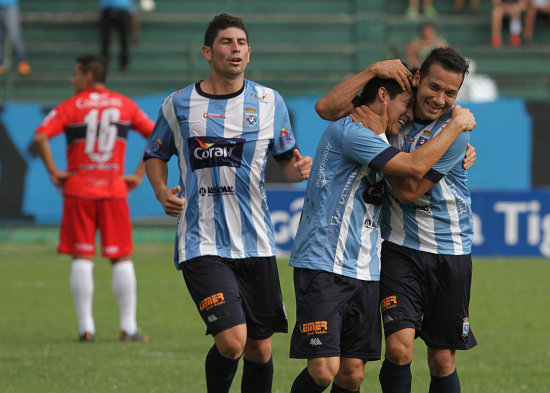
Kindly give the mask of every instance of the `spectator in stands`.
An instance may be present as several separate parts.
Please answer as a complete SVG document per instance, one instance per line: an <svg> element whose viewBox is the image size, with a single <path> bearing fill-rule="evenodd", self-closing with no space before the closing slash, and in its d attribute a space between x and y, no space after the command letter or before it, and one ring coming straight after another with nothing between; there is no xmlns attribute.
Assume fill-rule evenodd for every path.
<svg viewBox="0 0 550 393"><path fill-rule="evenodd" d="M0 0L0 76L4 71L3 63L4 59L4 31L6 31L9 35L18 71L22 75L28 75L32 71L27 61L27 54L22 37L21 28L19 4L18 5L19 0Z"/></svg>
<svg viewBox="0 0 550 393"><path fill-rule="evenodd" d="M419 0L409 0L409 5L406 11L406 15L410 18L414 18L418 17L419 13ZM423 0L423 11L426 16L431 17L435 16L438 13L432 4L432 0Z"/></svg>
<svg viewBox="0 0 550 393"><path fill-rule="evenodd" d="M463 9L465 1L466 0L455 0L454 5L454 9L455 13L461 13ZM470 11L474 13L478 13L479 9L480 0L470 0Z"/></svg>
<svg viewBox="0 0 550 393"><path fill-rule="evenodd" d="M509 17L510 43L513 46L517 46L521 45L521 35L522 29L521 14L526 9L528 0L492 0L493 4L492 19L492 33L491 44L495 47L500 47L502 44L502 24L504 17Z"/></svg>
<svg viewBox="0 0 550 393"><path fill-rule="evenodd" d="M550 0L530 0L529 6L525 15L524 24L523 38L525 42L531 42L533 37L533 33L536 17L538 13L547 13L550 19Z"/></svg>
<svg viewBox="0 0 550 393"><path fill-rule="evenodd" d="M420 68L421 64L431 51L433 49L439 47L447 47L448 45L445 39L437 35L436 29L432 23L425 23L420 26L419 36L412 40L407 47L406 56L408 64L413 67Z"/></svg>
<svg viewBox="0 0 550 393"><path fill-rule="evenodd" d="M100 0L101 19L101 50L104 57L109 60L109 49L112 29L116 29L118 32L120 46L119 61L119 68L122 72L128 70L129 58L129 42L132 26L132 11L134 6L132 0Z"/></svg>

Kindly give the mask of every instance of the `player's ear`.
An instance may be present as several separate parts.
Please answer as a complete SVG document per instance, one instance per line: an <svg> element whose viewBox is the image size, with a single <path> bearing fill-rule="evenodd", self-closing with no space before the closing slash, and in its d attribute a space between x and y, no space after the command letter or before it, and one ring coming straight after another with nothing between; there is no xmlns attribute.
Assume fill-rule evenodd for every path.
<svg viewBox="0 0 550 393"><path fill-rule="evenodd" d="M204 58L209 62L211 62L212 58L212 48L206 45L202 47L201 52Z"/></svg>
<svg viewBox="0 0 550 393"><path fill-rule="evenodd" d="M385 87L380 87L378 90L378 98L379 98L381 102L387 102L389 98L389 94Z"/></svg>
<svg viewBox="0 0 550 393"><path fill-rule="evenodd" d="M412 86L414 87L418 87L420 80L420 72L418 69L413 76L412 82Z"/></svg>

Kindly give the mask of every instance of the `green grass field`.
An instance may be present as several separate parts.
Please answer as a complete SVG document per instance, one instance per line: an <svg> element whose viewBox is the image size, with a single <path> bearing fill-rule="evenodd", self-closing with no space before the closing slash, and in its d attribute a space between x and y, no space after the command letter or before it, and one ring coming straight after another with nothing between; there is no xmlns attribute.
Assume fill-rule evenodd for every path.
<svg viewBox="0 0 550 393"><path fill-rule="evenodd" d="M181 276L172 266L172 244L137 244L134 257L138 282L138 320L142 331L150 336L149 343L122 343L118 341L118 310L112 290L109 263L98 258L95 269L95 289L94 312L97 332L95 344L77 342L77 326L69 285L69 257L57 255L52 244L20 244L0 243L0 393L69 392L189 392L196 393L205 392L203 361L212 339L204 334L204 326L190 299ZM550 261L542 259L493 259L475 258L471 311L471 325L480 344L475 348L457 355L463 393L516 392L542 393L550 390ZM278 334L274 338L274 355L275 369L274 392L288 392L294 378L305 365L305 361L288 359L289 335ZM429 380L424 343L417 339L413 364L413 392L427 392ZM279 265L290 327L294 322L294 302L291 270L284 259ZM368 363L362 392L380 392L377 376L380 362ZM231 391L240 392L240 369Z"/></svg>

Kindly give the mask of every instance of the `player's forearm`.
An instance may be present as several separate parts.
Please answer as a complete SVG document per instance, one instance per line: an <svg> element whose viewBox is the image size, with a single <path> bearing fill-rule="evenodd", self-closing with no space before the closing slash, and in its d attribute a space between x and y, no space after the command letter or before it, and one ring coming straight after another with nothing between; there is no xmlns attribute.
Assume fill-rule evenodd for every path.
<svg viewBox="0 0 550 393"><path fill-rule="evenodd" d="M462 125L452 119L443 130L437 135L419 148L410 153L410 157L417 171L417 178L423 177L444 154L464 129Z"/></svg>
<svg viewBox="0 0 550 393"><path fill-rule="evenodd" d="M376 75L371 66L357 74L345 80L334 87L323 97L316 102L315 108L320 117L327 120L336 120L350 113L353 108L352 100L371 79Z"/></svg>
<svg viewBox="0 0 550 393"><path fill-rule="evenodd" d="M140 178L142 180L145 174L145 163L144 161L140 161L134 173L134 175Z"/></svg>
<svg viewBox="0 0 550 393"><path fill-rule="evenodd" d="M156 196L159 200L159 195L164 192L167 188L168 166L166 162L160 159L156 158L150 158L145 161L144 165L147 176L152 186Z"/></svg>
<svg viewBox="0 0 550 393"><path fill-rule="evenodd" d="M53 158L48 138L45 134L37 133L34 138L34 143L37 150L39 156L43 162L46 169L50 175L55 173L58 170Z"/></svg>

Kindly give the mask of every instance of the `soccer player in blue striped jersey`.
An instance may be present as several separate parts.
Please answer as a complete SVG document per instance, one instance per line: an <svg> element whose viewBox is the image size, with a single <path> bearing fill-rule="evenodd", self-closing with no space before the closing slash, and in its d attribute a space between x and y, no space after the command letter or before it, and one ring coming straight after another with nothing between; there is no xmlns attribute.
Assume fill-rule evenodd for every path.
<svg viewBox="0 0 550 393"><path fill-rule="evenodd" d="M467 186L466 165L462 162L469 138L468 133L462 133L432 169L438 177L425 176L420 182L393 176L385 177L390 186L382 205L382 235L385 240L382 246L380 297L386 344L385 358L379 376L383 392L410 392L412 376L410 371L415 337L420 336L428 346L428 364L431 376L429 393L460 393L460 384L456 368L456 350L473 348L477 343L470 327L469 308L472 269L471 244L473 229L470 198ZM414 121L389 142L396 147L411 152L436 136L448 125L449 115L468 68L468 63L454 48L438 48L433 50L414 75L409 75L394 62L384 72L397 72L403 85L409 77L417 91L414 113ZM345 114L353 105L350 100L358 93L353 87L370 74L366 70L337 86L315 106L327 117L336 114Z"/></svg>
<svg viewBox="0 0 550 393"><path fill-rule="evenodd" d="M245 79L244 74L251 52L245 27L241 19L224 14L213 17L206 30L202 55L210 64L211 72L208 78L174 93L164 100L155 127L147 145L144 158L148 177L166 214L178 217L174 263L182 272L189 291L214 341L205 361L207 392L212 393L228 392L242 353L244 358L241 392L271 392L273 378L273 365L271 353L271 336L276 332L287 332L287 325L275 257L274 235L264 192L264 171L268 151L274 156L288 179L295 182L307 179L312 165L311 157L302 157L296 145L285 104L278 92ZM168 161L172 155L177 155L180 172L180 185L169 188L167 184Z"/></svg>
<svg viewBox="0 0 550 393"><path fill-rule="evenodd" d="M403 90L395 79L373 78L364 88L359 100L368 116L363 124L355 123L351 117L345 117L329 125L319 142L306 192L302 217L290 257L290 265L294 266L294 278L297 312L296 322L291 341L291 357L308 359L308 365L293 382L292 393L322 392L334 378L331 392L357 392L364 377L364 365L367 361L380 359L381 331L379 307L380 246L379 216L384 190L384 173L419 180L424 176L462 132L475 127L475 120L469 110L455 107L448 127L436 138L410 153L405 153L388 144L386 136L397 136L406 124L412 120L413 94Z"/></svg>

